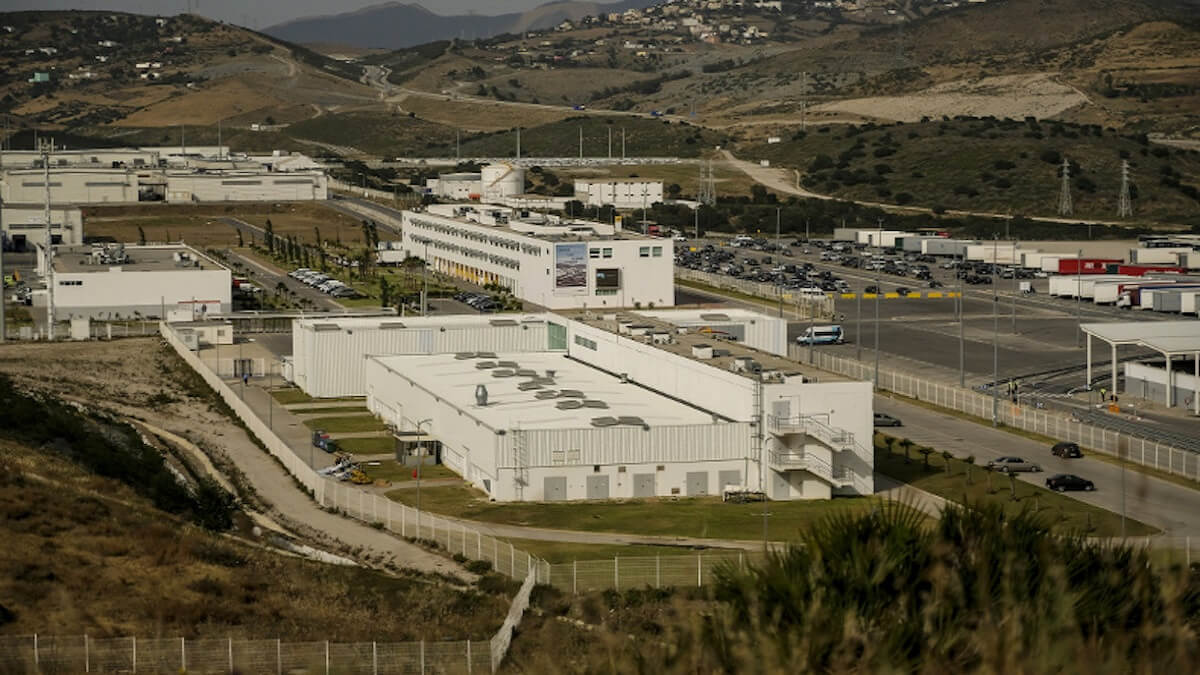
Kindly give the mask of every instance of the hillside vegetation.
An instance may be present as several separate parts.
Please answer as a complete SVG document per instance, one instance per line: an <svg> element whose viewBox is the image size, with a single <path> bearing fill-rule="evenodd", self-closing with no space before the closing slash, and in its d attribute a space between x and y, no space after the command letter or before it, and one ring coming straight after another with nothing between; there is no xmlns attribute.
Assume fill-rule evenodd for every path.
<svg viewBox="0 0 1200 675"><path fill-rule="evenodd" d="M1195 672L1200 665L1196 636L1200 626L1200 571L1180 565L1163 569L1152 566L1147 550L1092 544L1080 538L1052 536L1046 524L1029 511L1007 516L997 507L949 508L937 522L929 526L911 511L893 503L870 513L838 513L802 534L797 544L741 569L734 564L719 571L716 584L703 588L633 590L575 597L540 588L512 651L509 672L594 672L597 663L614 672L662 673L757 672L1082 673Z"/></svg>
<svg viewBox="0 0 1200 675"><path fill-rule="evenodd" d="M655 119L628 117L607 118L590 116L579 116L560 121L523 129L521 139L521 156L536 157L573 157L579 154L580 128L583 132L584 157L607 157L609 152L609 132L612 132L612 157L621 157L622 130L625 136L625 155L629 157L668 157L695 158L712 151L714 147L727 141L724 134L689 124ZM514 156L516 149L515 131L504 131L464 138L462 149L464 156ZM448 148L453 152L453 142Z"/></svg>
<svg viewBox="0 0 1200 675"><path fill-rule="evenodd" d="M771 160L773 164L801 169L803 185L815 191L845 198L907 205L1045 216L1055 216L1063 157L1070 161L1075 218L1116 221L1122 160L1129 160L1134 211L1131 223L1151 221L1200 224L1200 153L1150 144L1144 136L1123 137L1110 129L1049 121L958 118L910 124L817 127L795 132L781 143L754 145L739 149L747 158Z"/></svg>

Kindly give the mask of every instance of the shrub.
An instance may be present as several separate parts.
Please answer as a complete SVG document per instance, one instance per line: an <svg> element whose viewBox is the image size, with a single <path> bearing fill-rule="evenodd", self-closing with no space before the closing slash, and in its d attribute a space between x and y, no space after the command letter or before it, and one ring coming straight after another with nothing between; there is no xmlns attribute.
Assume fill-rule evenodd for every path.
<svg viewBox="0 0 1200 675"><path fill-rule="evenodd" d="M465 568L470 572L480 575L486 574L492 571L492 564L490 561L482 560L471 560L465 563Z"/></svg>
<svg viewBox="0 0 1200 675"><path fill-rule="evenodd" d="M1057 165L1062 163L1062 155L1056 150L1048 149L1041 152L1040 159L1048 164Z"/></svg>

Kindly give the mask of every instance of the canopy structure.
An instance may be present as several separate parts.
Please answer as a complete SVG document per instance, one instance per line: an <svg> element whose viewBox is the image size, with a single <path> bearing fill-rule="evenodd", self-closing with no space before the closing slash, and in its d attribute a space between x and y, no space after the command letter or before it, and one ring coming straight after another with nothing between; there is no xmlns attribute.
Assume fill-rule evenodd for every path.
<svg viewBox="0 0 1200 675"><path fill-rule="evenodd" d="M1192 356L1194 360L1196 390L1192 397L1195 413L1200 416L1200 321L1145 321L1137 322L1092 323L1080 325L1087 338L1087 384L1092 380L1092 337L1098 338L1110 345L1112 362L1112 394L1118 392L1117 347L1123 345L1136 345L1158 352L1165 357L1167 374L1166 403L1168 407L1173 405L1174 376L1172 362L1176 356Z"/></svg>

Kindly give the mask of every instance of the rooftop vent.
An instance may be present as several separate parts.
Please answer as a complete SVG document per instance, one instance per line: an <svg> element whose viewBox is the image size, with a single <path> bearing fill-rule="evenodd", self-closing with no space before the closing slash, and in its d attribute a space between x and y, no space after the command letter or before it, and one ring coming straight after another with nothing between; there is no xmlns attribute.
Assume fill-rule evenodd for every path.
<svg viewBox="0 0 1200 675"><path fill-rule="evenodd" d="M459 352L461 353L456 353L454 358L457 360L469 360L475 358L476 354L473 352Z"/></svg>
<svg viewBox="0 0 1200 675"><path fill-rule="evenodd" d="M542 400L547 400L557 398L560 396L559 392L554 390L544 390L538 391L535 395L535 399Z"/></svg>
<svg viewBox="0 0 1200 675"><path fill-rule="evenodd" d="M531 391L540 389L544 386L534 381L526 381L518 384L518 391Z"/></svg>
<svg viewBox="0 0 1200 675"><path fill-rule="evenodd" d="M627 426L640 426L646 429L650 426L641 418L636 416L622 416L617 419L619 424Z"/></svg>
<svg viewBox="0 0 1200 675"><path fill-rule="evenodd" d="M619 424L619 419L609 416L602 416L600 417L596 417L591 419L592 426L597 427L611 427Z"/></svg>
<svg viewBox="0 0 1200 675"><path fill-rule="evenodd" d="M476 368L481 370L488 369L496 368L497 364L493 361L480 361L475 364Z"/></svg>
<svg viewBox="0 0 1200 675"><path fill-rule="evenodd" d="M502 327L515 326L519 325L517 321L510 319L494 319L489 321L489 324L496 327Z"/></svg>
<svg viewBox="0 0 1200 675"><path fill-rule="evenodd" d="M313 324L313 331L335 331L340 330L340 326L336 324L330 323L322 323L318 324Z"/></svg>
<svg viewBox="0 0 1200 675"><path fill-rule="evenodd" d="M583 402L579 400L563 400L556 403L556 408L560 410L574 410L583 408Z"/></svg>
<svg viewBox="0 0 1200 675"><path fill-rule="evenodd" d="M378 328L382 330L397 329L404 329L408 327L402 322L384 322L379 324Z"/></svg>
<svg viewBox="0 0 1200 675"><path fill-rule="evenodd" d="M522 377L537 378L537 372L532 369L518 369L516 371L517 375Z"/></svg>
<svg viewBox="0 0 1200 675"><path fill-rule="evenodd" d="M706 313L700 315L700 318L705 321L715 322L716 321L730 321L730 317L726 314L720 313Z"/></svg>
<svg viewBox="0 0 1200 675"><path fill-rule="evenodd" d="M487 351L481 351L476 353L476 357L482 359L496 359L497 355L493 352Z"/></svg>
<svg viewBox="0 0 1200 675"><path fill-rule="evenodd" d="M562 389L560 395L564 398L584 398L584 394L581 390L566 389Z"/></svg>
<svg viewBox="0 0 1200 675"><path fill-rule="evenodd" d="M692 346L692 356L697 359L706 360L714 358L714 348L708 344L696 344Z"/></svg>
<svg viewBox="0 0 1200 675"><path fill-rule="evenodd" d="M607 403L603 401L599 400L585 400L583 403L583 407L587 408L602 409L607 409L608 407Z"/></svg>
<svg viewBox="0 0 1200 675"><path fill-rule="evenodd" d="M507 368L515 370L519 368L519 364L514 361L507 360L505 361L499 361L497 365L502 368Z"/></svg>
<svg viewBox="0 0 1200 675"><path fill-rule="evenodd" d="M498 378L507 378L516 376L516 372L510 369L500 368L492 369L492 376Z"/></svg>

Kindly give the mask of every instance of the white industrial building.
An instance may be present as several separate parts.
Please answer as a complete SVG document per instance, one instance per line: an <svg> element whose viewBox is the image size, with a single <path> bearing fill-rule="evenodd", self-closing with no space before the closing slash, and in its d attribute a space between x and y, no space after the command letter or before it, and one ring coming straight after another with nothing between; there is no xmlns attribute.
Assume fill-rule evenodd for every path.
<svg viewBox="0 0 1200 675"><path fill-rule="evenodd" d="M461 172L441 174L435 179L426 179L426 192L439 197L459 201L478 201L493 202L515 197L525 193L525 168L505 163L485 165L480 172Z"/></svg>
<svg viewBox="0 0 1200 675"><path fill-rule="evenodd" d="M403 211L402 244L405 254L425 259L436 271L481 285L500 284L522 300L550 309L670 306L674 304L673 242L667 239L651 238L622 230L619 225L568 219L492 205L443 204L430 206L423 211Z"/></svg>
<svg viewBox="0 0 1200 675"><path fill-rule="evenodd" d="M116 245L81 247L56 247L54 258L54 302L56 319L88 318L101 320L178 317L182 314L193 319L231 311L232 277L230 271L197 251L184 246L128 246ZM34 294L34 304L44 307L47 301L45 290ZM39 262L44 254L39 247Z"/></svg>
<svg viewBox="0 0 1200 675"><path fill-rule="evenodd" d="M1200 321L1122 322L1082 324L1081 329L1086 337L1087 366L1085 375L1087 384L1092 382L1093 337L1109 345L1111 356L1111 380L1108 390L1113 394L1127 394L1174 407L1186 408L1200 417ZM1125 390L1118 389L1118 376L1122 365L1119 360L1119 349L1123 346L1132 346L1161 355L1162 359L1130 361L1123 364Z"/></svg>
<svg viewBox="0 0 1200 675"><path fill-rule="evenodd" d="M21 251L45 245L45 210L42 204L13 204L5 203L0 218L6 249ZM51 206L51 238L53 244L74 245L82 243L83 237L82 213L80 208L72 206Z"/></svg>
<svg viewBox="0 0 1200 675"><path fill-rule="evenodd" d="M324 200L328 198L328 182L326 174L319 171L277 173L257 171L240 171L213 173L167 171L166 176L166 201L170 203L192 202L247 201L295 201Z"/></svg>
<svg viewBox="0 0 1200 675"><path fill-rule="evenodd" d="M140 147L94 149L64 149L57 147L53 150L50 163L52 167L103 168L144 168L183 165L197 158L218 157L228 157L230 152L227 146L152 146ZM36 150L7 150L4 154L4 166L10 168L42 168L42 154Z"/></svg>
<svg viewBox="0 0 1200 675"><path fill-rule="evenodd" d="M716 495L729 485L765 492L771 499L823 499L840 494L870 494L873 490L872 385L812 370L750 346L751 341L773 342L776 330L747 331L747 345L702 330L700 325L749 325L750 316L713 316L707 323L699 317L666 312L654 317L645 314L501 315L486 319L459 317L431 319L318 319L296 322L291 378L313 396L366 395L368 407L404 437L417 433L437 447L443 463L498 501L532 501ZM774 326L769 317L759 317L754 326Z"/></svg>
<svg viewBox="0 0 1200 675"><path fill-rule="evenodd" d="M622 209L643 208L664 201L663 182L634 179L581 179L574 182L575 199L594 207L609 205Z"/></svg>
<svg viewBox="0 0 1200 675"><path fill-rule="evenodd" d="M137 172L118 168L52 167L50 171L51 202L63 204L138 202L139 198L139 182ZM6 169L0 177L0 198L6 203L31 204L44 203L46 196L45 173L43 169Z"/></svg>

